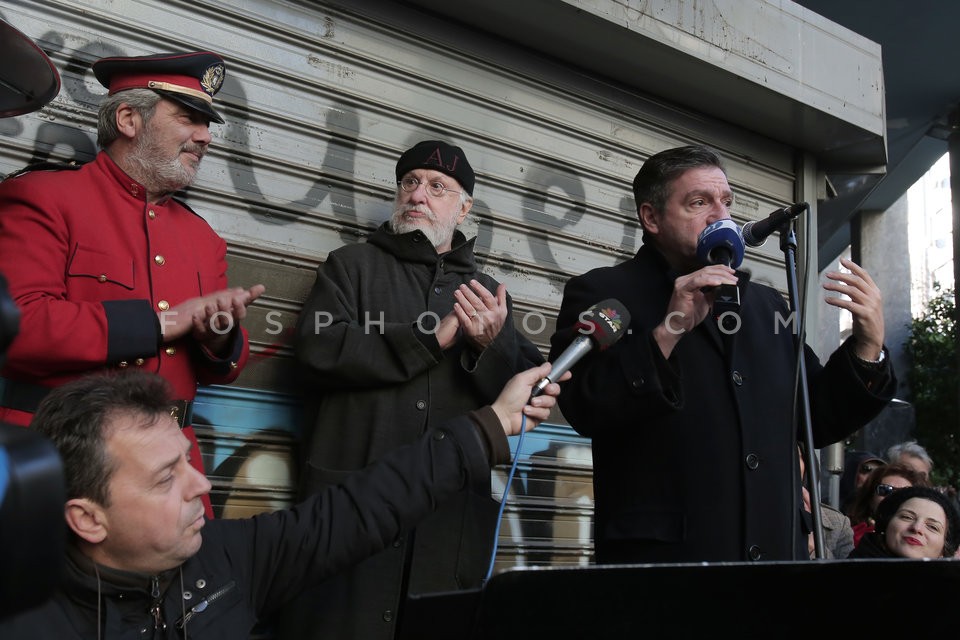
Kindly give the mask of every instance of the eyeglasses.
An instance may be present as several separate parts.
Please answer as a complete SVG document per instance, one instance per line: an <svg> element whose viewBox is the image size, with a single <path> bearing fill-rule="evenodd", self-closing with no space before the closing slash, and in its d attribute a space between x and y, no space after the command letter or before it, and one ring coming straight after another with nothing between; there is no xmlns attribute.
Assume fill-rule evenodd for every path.
<svg viewBox="0 0 960 640"><path fill-rule="evenodd" d="M446 187L442 182L435 180L427 182L423 182L416 178L412 177L405 177L397 183L404 192L414 192L422 184L427 192L430 196L437 198L443 197L447 193L461 194L461 192Z"/></svg>
<svg viewBox="0 0 960 640"><path fill-rule="evenodd" d="M885 497L901 489L901 487L895 487L889 484L878 484L875 490L875 492L878 496Z"/></svg>
<svg viewBox="0 0 960 640"><path fill-rule="evenodd" d="M858 468L858 473L863 474L869 474L881 465L877 464L863 464Z"/></svg>

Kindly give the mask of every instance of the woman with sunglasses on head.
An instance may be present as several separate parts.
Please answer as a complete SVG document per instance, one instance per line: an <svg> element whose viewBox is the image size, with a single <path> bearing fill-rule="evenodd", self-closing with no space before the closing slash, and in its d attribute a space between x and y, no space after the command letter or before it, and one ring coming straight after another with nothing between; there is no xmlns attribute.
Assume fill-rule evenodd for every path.
<svg viewBox="0 0 960 640"><path fill-rule="evenodd" d="M913 486L930 486L923 476L911 468L901 464L888 464L877 467L873 470L862 485L857 490L852 504L848 513L853 527L855 547L859 545L861 539L866 533L874 530L876 509L887 497L901 489Z"/></svg>
<svg viewBox="0 0 960 640"><path fill-rule="evenodd" d="M954 502L935 488L923 486L911 486L895 491L880 503L876 512L876 529L864 535L860 543L851 553L849 558L908 558L917 559L953 557L960 543L960 512Z"/></svg>
<svg viewBox="0 0 960 640"><path fill-rule="evenodd" d="M847 450L844 455L844 469L840 479L839 494L840 510L847 514L854 501L857 489L864 483L869 475L875 468L887 464L886 460L879 456L868 451L854 450Z"/></svg>

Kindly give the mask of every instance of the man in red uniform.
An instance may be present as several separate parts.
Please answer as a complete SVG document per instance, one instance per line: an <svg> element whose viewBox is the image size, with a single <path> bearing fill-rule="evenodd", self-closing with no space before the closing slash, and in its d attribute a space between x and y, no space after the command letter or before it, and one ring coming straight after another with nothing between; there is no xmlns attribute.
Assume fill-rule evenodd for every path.
<svg viewBox="0 0 960 640"><path fill-rule="evenodd" d="M226 68L220 56L207 52L98 60L92 67L99 82L109 89L98 114L98 143L102 150L93 161L77 169L30 171L0 182L0 272L8 278L10 292L21 312L20 333L10 346L0 382L0 420L27 426L39 401L50 389L94 370L132 367L157 372L170 382L178 399L171 411L192 443L191 463L202 472L202 461L190 420L197 385L231 383L245 364L249 350L245 332L238 326L249 304L265 291L260 284L248 288L227 288L226 244L201 217L172 195L190 185L210 142L209 121L224 122L213 106L213 96L222 84ZM207 516L213 516L208 497L205 501Z"/></svg>

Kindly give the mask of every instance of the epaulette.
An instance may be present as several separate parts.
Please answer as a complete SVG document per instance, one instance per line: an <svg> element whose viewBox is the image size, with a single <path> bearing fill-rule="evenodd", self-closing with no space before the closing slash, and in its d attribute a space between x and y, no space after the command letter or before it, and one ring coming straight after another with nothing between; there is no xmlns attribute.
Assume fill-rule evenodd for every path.
<svg viewBox="0 0 960 640"><path fill-rule="evenodd" d="M68 162L53 162L49 161L33 163L9 174L3 178L5 180L15 178L30 172L39 171L49 171L72 170L80 169L84 164L73 160Z"/></svg>

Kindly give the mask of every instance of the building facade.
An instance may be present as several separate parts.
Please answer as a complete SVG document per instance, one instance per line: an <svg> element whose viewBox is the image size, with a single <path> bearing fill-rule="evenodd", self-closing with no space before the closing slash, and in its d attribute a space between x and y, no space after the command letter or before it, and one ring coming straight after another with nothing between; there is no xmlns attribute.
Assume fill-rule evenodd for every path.
<svg viewBox="0 0 960 640"><path fill-rule="evenodd" d="M476 237L483 268L506 285L515 302L515 324L546 353L564 283L570 276L630 258L641 244L630 182L645 158L663 149L693 142L712 145L724 155L736 197L733 216L741 224L794 201L815 202L826 195L822 174L831 164L882 164L885 134L880 47L790 2L722 0L714 3L550 0L435 2L264 0L0 0L0 15L39 43L61 71L62 91L37 113L0 121L0 175L37 161L87 161L95 155L95 114L102 91L89 67L99 57L208 49L226 57L227 78L216 99L227 124L213 126L214 142L186 199L227 241L231 283L246 286L262 281L268 290L250 311L251 361L235 385L201 389L194 418L219 515L230 518L290 504L295 480L301 404L291 350L292 329L317 267L333 249L362 239L388 217L395 185L394 166L399 153L421 139L441 137L463 147L477 173L476 201L463 231ZM520 453L520 479L511 487L497 562L498 569L527 564L580 565L591 562L592 487L589 443L569 428L560 414L528 436ZM755 279L787 291L782 258L774 241L746 258ZM816 263L816 216L799 220L800 268ZM818 314L819 287L815 273L800 275L812 319ZM494 491L502 491L507 470L497 470Z"/></svg>

